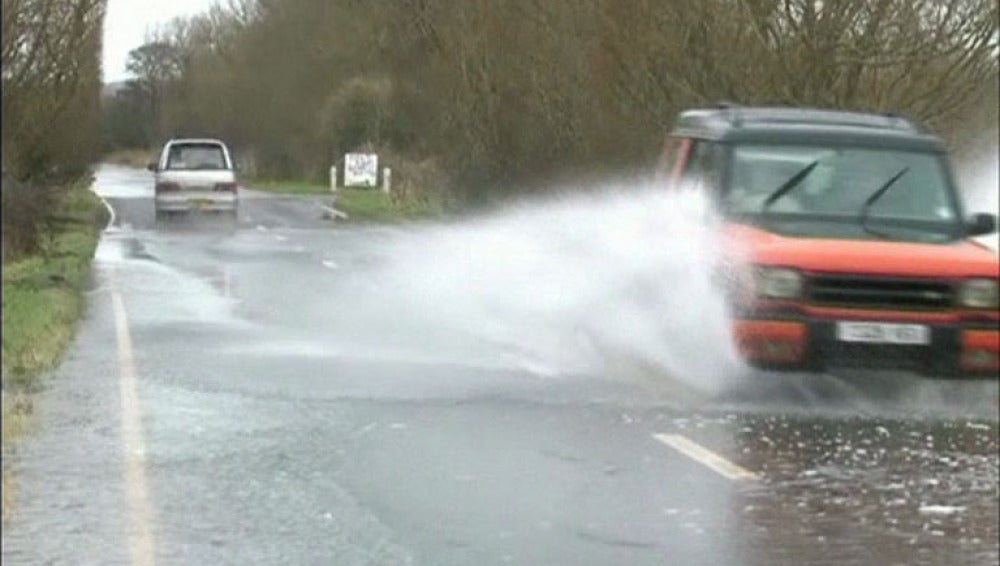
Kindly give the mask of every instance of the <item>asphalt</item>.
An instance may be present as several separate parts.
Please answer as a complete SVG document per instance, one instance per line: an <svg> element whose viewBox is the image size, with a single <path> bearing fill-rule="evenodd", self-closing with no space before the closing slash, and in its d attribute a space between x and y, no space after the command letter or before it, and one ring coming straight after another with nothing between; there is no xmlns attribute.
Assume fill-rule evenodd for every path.
<svg viewBox="0 0 1000 566"><path fill-rule="evenodd" d="M20 480L14 517L3 527L4 564L265 564L568 565L995 564L998 560L998 384L927 380L908 375L848 376L748 375L735 387L709 395L623 360L598 371L544 369L460 325L437 324L426 313L453 314L463 303L433 298L434 311L403 304L398 280L389 280L398 243L434 227L357 226L324 219L319 197L278 197L246 190L237 220L201 216L155 221L147 172L104 166L94 187L116 212L97 252L88 309L75 344L36 402L39 428L10 458ZM753 476L734 480L664 441L683 437ZM124 306L138 395L128 397L116 300ZM131 551L131 543L145 535L152 545L152 558Z"/></svg>

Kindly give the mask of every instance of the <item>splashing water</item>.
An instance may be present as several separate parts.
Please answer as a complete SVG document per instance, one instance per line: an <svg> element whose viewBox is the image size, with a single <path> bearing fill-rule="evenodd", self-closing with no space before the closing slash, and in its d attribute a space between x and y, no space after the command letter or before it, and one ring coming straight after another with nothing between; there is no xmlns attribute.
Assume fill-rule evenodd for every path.
<svg viewBox="0 0 1000 566"><path fill-rule="evenodd" d="M514 361L522 367L552 374L582 373L607 375L616 361L624 359L708 392L718 389L740 364L731 340L724 299L714 276L721 257L722 239L708 199L694 191L667 193L661 188L617 189L518 206L491 217L451 226L421 228L392 243L372 278L378 282L380 312L394 319L393 330L406 334L410 347L421 340L433 352ZM365 301L355 295L354 308Z"/></svg>
<svg viewBox="0 0 1000 566"><path fill-rule="evenodd" d="M961 186L967 209L970 213L985 212L1000 216L1000 172L998 168L1000 157L996 143L998 133L995 126L989 136L980 136L983 141L982 146L990 151L980 151L977 155L961 156L957 168L958 181ZM1000 237L995 233L982 238L982 242L996 250L1000 249Z"/></svg>

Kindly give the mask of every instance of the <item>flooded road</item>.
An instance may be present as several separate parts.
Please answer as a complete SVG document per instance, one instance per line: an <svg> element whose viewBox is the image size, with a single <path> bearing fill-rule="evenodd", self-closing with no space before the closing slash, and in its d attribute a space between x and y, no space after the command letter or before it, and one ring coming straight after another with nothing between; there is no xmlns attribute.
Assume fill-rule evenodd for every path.
<svg viewBox="0 0 1000 566"><path fill-rule="evenodd" d="M851 376L743 375L716 339L718 313L698 280L697 250L668 245L652 250L632 245L647 233L616 224L606 227L615 236L599 249L565 225L582 212L576 207L512 214L521 221L446 228L335 225L324 219L319 200L245 192L235 226L218 217L154 221L150 177L143 171L104 167L95 185L116 213L97 253L89 309L75 344L37 403L39 431L13 457L21 482L14 519L3 530L5 564L280 564L553 565L990 564L998 561L998 394L996 382L931 381L905 375ZM649 281L675 280L685 273L691 282L677 285L672 303L646 297ZM481 238L495 254L464 259L454 244ZM622 219L646 220L644 212L614 200ZM673 325L658 326L657 307L674 312ZM561 257L554 274L541 269Z"/></svg>

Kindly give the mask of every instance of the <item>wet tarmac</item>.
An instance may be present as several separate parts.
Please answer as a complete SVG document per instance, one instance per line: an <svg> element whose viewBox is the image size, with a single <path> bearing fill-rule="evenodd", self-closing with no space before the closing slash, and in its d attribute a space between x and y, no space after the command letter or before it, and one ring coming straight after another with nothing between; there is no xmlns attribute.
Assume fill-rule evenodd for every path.
<svg viewBox="0 0 1000 566"><path fill-rule="evenodd" d="M237 221L218 218L153 219L148 173L106 166L96 184L116 213L98 251L88 311L72 350L36 402L39 430L9 458L20 479L15 517L3 527L4 564L269 564L564 565L658 564L719 565L981 565L999 561L998 390L996 381L936 381L908 375L750 375L726 391L708 393L623 358L596 372L587 367L543 367L458 326L426 324L391 300L392 282L371 275L392 259L396 242L418 228L339 225L322 218L321 199L245 193ZM122 335L115 302L124 305L138 394L128 411L123 410ZM719 466L660 441L667 436L685 438L724 460ZM141 450L135 449L130 413L138 413ZM135 540L152 541L152 555L136 551ZM730 479L725 469L745 470L751 479ZM133 464L139 467L144 484L136 488Z"/></svg>

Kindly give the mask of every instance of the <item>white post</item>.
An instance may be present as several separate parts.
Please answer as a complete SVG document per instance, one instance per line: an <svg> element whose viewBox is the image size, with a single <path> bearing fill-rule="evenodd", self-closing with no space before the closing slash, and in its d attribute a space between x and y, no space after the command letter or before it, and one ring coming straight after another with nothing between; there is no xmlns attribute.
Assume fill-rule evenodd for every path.
<svg viewBox="0 0 1000 566"><path fill-rule="evenodd" d="M330 187L331 193L336 193L337 189L337 167L334 165L330 167Z"/></svg>
<svg viewBox="0 0 1000 566"><path fill-rule="evenodd" d="M387 167L383 169L383 191L387 194L391 194L391 169Z"/></svg>

